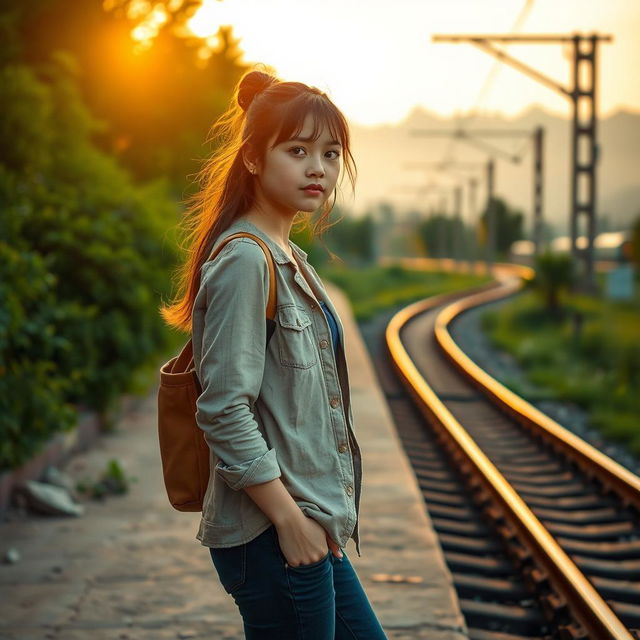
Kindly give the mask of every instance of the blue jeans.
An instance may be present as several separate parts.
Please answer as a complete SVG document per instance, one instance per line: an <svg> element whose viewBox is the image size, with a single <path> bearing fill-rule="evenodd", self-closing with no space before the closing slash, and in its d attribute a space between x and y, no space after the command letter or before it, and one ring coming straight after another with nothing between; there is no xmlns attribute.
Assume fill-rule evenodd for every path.
<svg viewBox="0 0 640 640"><path fill-rule="evenodd" d="M355 572L343 549L343 559L336 558L330 551L321 561L296 567L289 566L281 550L275 526L271 526L248 543L228 548L208 548L223 588L233 597L243 619L246 640L388 640L373 610Z"/></svg>

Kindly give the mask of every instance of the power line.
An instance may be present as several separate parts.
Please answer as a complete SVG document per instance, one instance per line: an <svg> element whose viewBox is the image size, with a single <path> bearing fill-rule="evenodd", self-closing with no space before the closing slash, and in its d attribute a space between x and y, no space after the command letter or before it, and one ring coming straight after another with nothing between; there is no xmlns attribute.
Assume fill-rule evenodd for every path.
<svg viewBox="0 0 640 640"><path fill-rule="evenodd" d="M477 110L483 100L494 82L501 67L500 61L496 60L490 69L480 90L469 115L465 117L457 118L455 129L463 129L463 124L467 125L478 117ZM521 29L533 6L535 0L525 0L525 3L514 23L509 33L516 33ZM452 139L444 155L446 160L453 160L453 158L447 158L451 151L451 147L456 146L456 141Z"/></svg>

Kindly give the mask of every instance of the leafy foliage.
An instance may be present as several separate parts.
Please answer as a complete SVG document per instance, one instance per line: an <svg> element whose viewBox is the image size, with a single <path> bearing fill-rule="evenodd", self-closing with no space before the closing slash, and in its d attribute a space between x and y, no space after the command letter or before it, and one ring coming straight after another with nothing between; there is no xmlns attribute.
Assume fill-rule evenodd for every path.
<svg viewBox="0 0 640 640"><path fill-rule="evenodd" d="M524 217L523 213L519 210L512 209L503 198L493 197L492 202L494 208L495 224L496 233L495 238L496 243L495 246L497 252L503 255L507 253L512 243L523 238L523 225ZM486 245L488 237L488 210L486 206L481 216L480 226L481 244Z"/></svg>
<svg viewBox="0 0 640 640"><path fill-rule="evenodd" d="M65 54L55 54L49 63L35 70L20 64L6 64L0 71L0 120L5 128L2 138L3 162L0 166L0 403L0 469L23 463L53 432L71 427L76 419L75 405L81 403L103 412L127 387L133 369L163 347L167 333L157 311L157 296L166 292L169 270L178 253L173 242L163 248L163 230L167 222L175 220L177 211L161 180L136 187L115 160L92 146L89 133L98 126L83 104L75 86L73 61Z"/></svg>
<svg viewBox="0 0 640 640"><path fill-rule="evenodd" d="M22 47L20 61L34 68L48 64L52 52L64 52L77 62L76 84L91 112L101 119L102 125L93 137L100 149L118 159L137 180L148 180L160 175L166 176L176 197L180 197L184 188L185 176L194 174L199 167L199 161L207 152L202 143L215 119L226 107L234 85L247 67L241 60L242 50L229 27L221 27L210 43L189 33L186 23L203 0L143 2L136 0L22 0L13 11L19 15L21 38L28 46ZM167 20L149 31L143 25L154 12L163 12ZM137 30L148 31L149 39L135 42L131 36Z"/></svg>
<svg viewBox="0 0 640 640"><path fill-rule="evenodd" d="M93 480L85 478L78 482L76 486L76 491L93 499L102 501L109 495L122 495L128 493L133 482L137 482L138 477L129 477L126 473L124 468L119 460L111 458L97 480Z"/></svg>
<svg viewBox="0 0 640 640"><path fill-rule="evenodd" d="M367 215L357 218L346 213L336 206L332 212L329 219L331 226L325 231L320 239L313 239L311 234L310 227L292 230L291 239L309 254L309 260L314 264L320 265L325 264L332 259L339 262L347 261L353 266L361 266L373 263L375 256L375 224L371 215ZM334 252L335 258L331 256L329 252Z"/></svg>
<svg viewBox="0 0 640 640"><path fill-rule="evenodd" d="M545 252L536 257L534 265L535 277L526 284L537 291L544 298L546 311L555 316L560 314L560 295L570 289L575 279L571 255L548 252Z"/></svg>
<svg viewBox="0 0 640 640"><path fill-rule="evenodd" d="M426 255L433 258L454 257L457 251L461 255L462 250L470 246L470 230L465 228L460 219L439 213L434 213L421 223L418 228L418 233L423 244L426 249Z"/></svg>

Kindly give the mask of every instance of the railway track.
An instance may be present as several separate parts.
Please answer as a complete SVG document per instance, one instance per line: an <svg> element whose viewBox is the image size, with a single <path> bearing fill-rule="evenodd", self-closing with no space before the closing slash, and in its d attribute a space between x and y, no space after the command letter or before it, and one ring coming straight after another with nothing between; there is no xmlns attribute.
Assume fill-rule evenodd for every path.
<svg viewBox="0 0 640 640"><path fill-rule="evenodd" d="M506 268L500 281L481 288L473 296L447 295L419 302L394 314L384 331L385 346L372 349L379 376L453 577L472 640L513 640L543 638L609 640L640 639L640 479L501 386L466 357L452 339L448 328L464 310L515 293L520 287L519 273ZM377 329L378 339L382 339L382 326Z"/></svg>

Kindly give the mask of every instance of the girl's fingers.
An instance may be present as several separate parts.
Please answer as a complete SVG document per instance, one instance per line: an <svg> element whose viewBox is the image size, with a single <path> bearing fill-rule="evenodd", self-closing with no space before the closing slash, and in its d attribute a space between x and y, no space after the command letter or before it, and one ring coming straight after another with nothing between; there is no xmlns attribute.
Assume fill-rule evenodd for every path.
<svg viewBox="0 0 640 640"><path fill-rule="evenodd" d="M343 558L343 555L338 544L333 541L331 537L327 534L326 538L327 540L328 547L335 557L339 558Z"/></svg>

